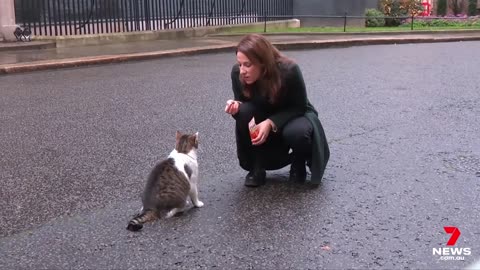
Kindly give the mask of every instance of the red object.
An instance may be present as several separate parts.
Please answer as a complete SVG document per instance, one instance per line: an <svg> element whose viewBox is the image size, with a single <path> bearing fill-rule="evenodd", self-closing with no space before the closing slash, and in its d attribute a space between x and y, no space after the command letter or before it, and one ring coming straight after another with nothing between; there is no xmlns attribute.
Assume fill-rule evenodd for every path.
<svg viewBox="0 0 480 270"><path fill-rule="evenodd" d="M456 227L444 227L445 232L448 234L452 234L452 235L447 243L447 246L451 246L455 245L456 242L461 234L460 230Z"/></svg>
<svg viewBox="0 0 480 270"><path fill-rule="evenodd" d="M431 8L431 4L428 2L422 2L423 10L421 14L419 15L422 16L430 16Z"/></svg>
<svg viewBox="0 0 480 270"><path fill-rule="evenodd" d="M252 140L256 138L258 136L259 132L259 131L256 125L254 117L252 117L252 118L248 124L250 135L250 136Z"/></svg>
<svg viewBox="0 0 480 270"><path fill-rule="evenodd" d="M256 138L258 136L259 132L258 128L254 127L256 128L250 129L250 136L252 140Z"/></svg>

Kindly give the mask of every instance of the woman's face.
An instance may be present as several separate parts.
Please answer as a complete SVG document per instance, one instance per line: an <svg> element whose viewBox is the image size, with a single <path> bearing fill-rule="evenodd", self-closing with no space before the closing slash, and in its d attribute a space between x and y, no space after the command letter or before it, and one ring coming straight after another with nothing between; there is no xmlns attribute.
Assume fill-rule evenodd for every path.
<svg viewBox="0 0 480 270"><path fill-rule="evenodd" d="M239 65L240 71L240 75L243 80L246 84L252 84L256 82L260 77L261 71L261 66L257 64L254 64L245 54L241 52L237 52L237 60Z"/></svg>

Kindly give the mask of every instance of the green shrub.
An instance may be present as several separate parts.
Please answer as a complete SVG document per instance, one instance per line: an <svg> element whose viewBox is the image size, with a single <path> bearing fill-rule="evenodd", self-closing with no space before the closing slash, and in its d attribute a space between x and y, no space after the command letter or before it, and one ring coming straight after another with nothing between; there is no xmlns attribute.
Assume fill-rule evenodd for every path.
<svg viewBox="0 0 480 270"><path fill-rule="evenodd" d="M385 26L385 23L384 14L380 11L376 9L366 9L365 16L367 17L365 22L365 26L368 27L380 27Z"/></svg>
<svg viewBox="0 0 480 270"><path fill-rule="evenodd" d="M469 16L473 16L477 15L477 0L469 0L468 5L468 14Z"/></svg>
<svg viewBox="0 0 480 270"><path fill-rule="evenodd" d="M447 12L447 0L438 0L437 5L437 15L440 16L445 16Z"/></svg>
<svg viewBox="0 0 480 270"><path fill-rule="evenodd" d="M400 8L405 11L407 15L412 16L416 16L422 13L424 9L422 3L422 1L416 0L404 0L400 1Z"/></svg>
<svg viewBox="0 0 480 270"><path fill-rule="evenodd" d="M408 10L406 10L403 6L401 1L399 0L380 0L380 5L385 16L390 17L392 18L385 18L385 25L388 26L397 26L401 25L404 20L406 19L397 17L408 17Z"/></svg>
<svg viewBox="0 0 480 270"><path fill-rule="evenodd" d="M448 17L451 19L415 19L414 22L414 28L431 27L456 27L460 28L465 27L477 27L480 25L479 21L480 21L478 18L462 19L455 18L451 17ZM410 23L401 25L405 27L410 26Z"/></svg>

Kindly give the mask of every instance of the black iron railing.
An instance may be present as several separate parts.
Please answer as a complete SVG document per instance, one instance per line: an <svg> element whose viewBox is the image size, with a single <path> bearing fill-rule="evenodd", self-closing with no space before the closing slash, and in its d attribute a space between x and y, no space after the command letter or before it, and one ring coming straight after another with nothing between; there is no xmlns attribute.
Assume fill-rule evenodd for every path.
<svg viewBox="0 0 480 270"><path fill-rule="evenodd" d="M77 35L156 30L187 28L205 26L239 24L261 22L268 18L273 21L274 16L291 17L293 13L292 0L15 0L16 18L19 25L30 29L34 35L58 36L65 35Z"/></svg>

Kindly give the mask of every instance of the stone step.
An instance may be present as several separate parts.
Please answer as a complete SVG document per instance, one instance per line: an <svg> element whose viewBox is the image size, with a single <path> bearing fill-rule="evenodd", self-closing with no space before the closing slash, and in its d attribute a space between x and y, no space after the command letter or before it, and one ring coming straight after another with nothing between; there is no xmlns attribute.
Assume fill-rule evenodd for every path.
<svg viewBox="0 0 480 270"><path fill-rule="evenodd" d="M57 43L53 42L34 41L28 42L3 42L3 40L0 40L0 51L10 51L27 50L46 49L51 48L55 48Z"/></svg>

